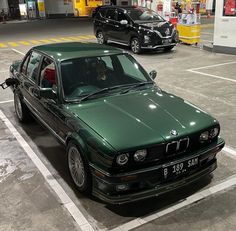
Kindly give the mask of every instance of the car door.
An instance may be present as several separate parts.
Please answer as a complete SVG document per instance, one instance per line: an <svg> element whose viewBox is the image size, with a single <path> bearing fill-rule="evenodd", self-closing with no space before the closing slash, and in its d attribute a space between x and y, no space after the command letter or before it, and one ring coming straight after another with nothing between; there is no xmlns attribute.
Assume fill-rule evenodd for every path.
<svg viewBox="0 0 236 231"><path fill-rule="evenodd" d="M32 50L28 53L23 61L22 66L21 64L20 72L18 73L20 81L20 85L19 88L22 94L24 102L33 113L36 113L38 109L37 102L37 100L35 100L35 90L37 87L38 76L41 59L42 56L38 53Z"/></svg>
<svg viewBox="0 0 236 231"><path fill-rule="evenodd" d="M59 105L60 105L59 101L58 86L58 72L56 67L56 63L50 57L44 56L43 55L41 64L39 70L39 80L38 78L37 88L35 89L36 93L34 94L35 100L36 102L37 100L37 105L39 118L44 125L55 135L58 136L58 132L59 128L58 123L58 117L57 113ZM40 92L44 92L42 91L48 91L52 92L55 96L55 98L46 97Z"/></svg>
<svg viewBox="0 0 236 231"><path fill-rule="evenodd" d="M105 22L106 26L105 27L105 31L107 38L112 40L116 40L116 31L117 25L116 16L117 12L115 8L114 9L112 8L113 9L108 9L106 13L106 17Z"/></svg>
<svg viewBox="0 0 236 231"><path fill-rule="evenodd" d="M114 36L117 41L124 43L129 43L130 31L130 24L129 20L126 16L123 11L118 10L116 16L116 22ZM127 21L127 24L121 24L126 21Z"/></svg>

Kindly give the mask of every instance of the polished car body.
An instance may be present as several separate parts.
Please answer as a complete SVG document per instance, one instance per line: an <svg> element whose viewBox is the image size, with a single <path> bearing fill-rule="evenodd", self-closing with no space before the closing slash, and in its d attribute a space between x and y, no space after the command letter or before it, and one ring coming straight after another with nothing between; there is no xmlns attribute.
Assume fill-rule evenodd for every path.
<svg viewBox="0 0 236 231"><path fill-rule="evenodd" d="M151 71L149 75L136 60L129 54L118 49L103 45L96 44L70 43L62 43L34 47L26 55L23 60L13 63L10 69L10 79L6 83L13 86L16 115L21 122L27 122L31 113L57 137L59 141L66 146L69 170L73 180L79 191L92 194L109 203L124 203L155 196L180 187L196 180L212 172L217 166L216 154L224 147L224 140L218 136L220 128L218 121L197 107L179 97L161 90L154 82L155 72Z"/></svg>
<svg viewBox="0 0 236 231"><path fill-rule="evenodd" d="M173 25L169 22L165 20L159 15L155 12L149 9L140 7L139 8L130 6L129 7L109 6L99 6L94 13L94 33L97 38L99 44L103 44L109 41L129 46L134 53L140 53L144 49L154 50L162 48L168 51L172 49L176 45L178 41L178 33Z"/></svg>

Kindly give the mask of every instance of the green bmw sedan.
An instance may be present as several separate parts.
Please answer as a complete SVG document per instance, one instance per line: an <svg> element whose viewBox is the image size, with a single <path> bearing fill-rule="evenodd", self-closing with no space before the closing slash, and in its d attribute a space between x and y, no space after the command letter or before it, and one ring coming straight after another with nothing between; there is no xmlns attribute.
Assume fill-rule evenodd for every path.
<svg viewBox="0 0 236 231"><path fill-rule="evenodd" d="M112 47L90 43L79 43L75 42L44 45L32 48L21 61L14 62L10 68L10 78L6 80L6 84L11 86L14 93L14 102L16 114L20 122L27 122L33 116L43 124L66 148L68 169L75 185L80 192L93 195L108 203L117 204L125 203L159 195L183 186L192 182L212 172L217 166L216 154L224 147L224 140L219 137L220 126L218 121L207 113L182 98L166 92L159 88L154 81L156 74L155 70L149 73L130 55L118 49Z"/></svg>

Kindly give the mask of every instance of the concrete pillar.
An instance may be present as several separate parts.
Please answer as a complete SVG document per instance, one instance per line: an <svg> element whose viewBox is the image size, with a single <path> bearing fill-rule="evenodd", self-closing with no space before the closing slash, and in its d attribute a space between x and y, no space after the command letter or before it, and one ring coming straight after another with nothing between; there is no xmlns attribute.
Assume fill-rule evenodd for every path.
<svg viewBox="0 0 236 231"><path fill-rule="evenodd" d="M215 19L214 32L213 51L216 52L232 54L236 54L236 19L235 0L217 0L216 3Z"/></svg>

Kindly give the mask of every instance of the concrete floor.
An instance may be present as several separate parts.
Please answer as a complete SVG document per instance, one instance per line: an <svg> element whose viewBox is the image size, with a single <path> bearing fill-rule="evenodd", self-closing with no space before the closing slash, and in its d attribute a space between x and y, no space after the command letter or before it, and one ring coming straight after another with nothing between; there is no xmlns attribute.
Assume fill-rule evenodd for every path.
<svg viewBox="0 0 236 231"><path fill-rule="evenodd" d="M236 173L236 157L225 151L218 154L218 167L214 174L186 187L156 198L121 206L112 206L104 204L94 198L87 198L77 192L72 183L67 170L65 152L63 148L42 126L35 122L22 126L16 119L12 100L13 96L10 90L1 90L0 109L16 129L19 134L26 140L27 144L50 172L51 176L55 178L66 194L95 230L145 230L211 230L219 231L226 230L236 230L236 219L235 184L229 185L219 192L213 193L215 188L231 179L235 181ZM225 138L227 147L234 151L236 147L236 136L235 132L236 126L236 57L228 55L209 53L201 49L201 42L198 47L179 44L172 52L167 53L157 52L134 56L144 67L148 71L156 69L158 73L156 81L160 87L164 90L180 96L214 115L221 122L221 136ZM3 121L0 122L0 230L80 230L81 228L73 218L59 198L31 160L24 149ZM91 22L71 19L69 20L52 20L18 24L0 25L1 34L0 43L19 40L42 39L58 36L71 36L83 34L92 34ZM8 69L11 61L23 58L19 52L26 53L30 46L21 46L0 49L0 82L8 76ZM213 27L210 26L202 29L202 39L207 40L212 40ZM193 195L199 196L203 195L201 199L177 209L185 199ZM169 209L165 216L160 216L161 212L165 212Z"/></svg>

